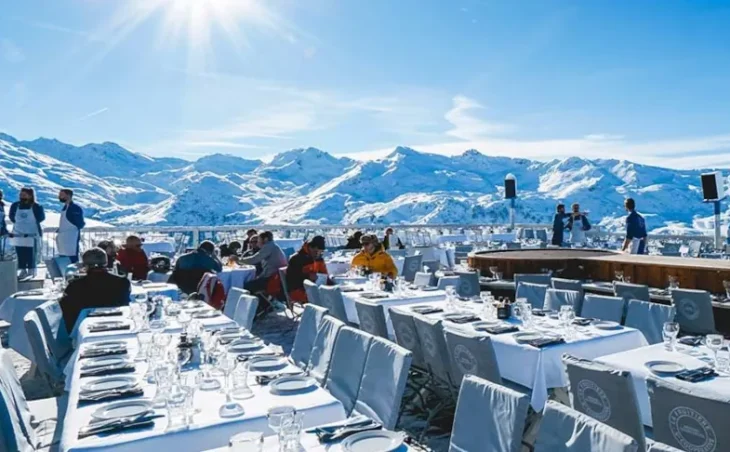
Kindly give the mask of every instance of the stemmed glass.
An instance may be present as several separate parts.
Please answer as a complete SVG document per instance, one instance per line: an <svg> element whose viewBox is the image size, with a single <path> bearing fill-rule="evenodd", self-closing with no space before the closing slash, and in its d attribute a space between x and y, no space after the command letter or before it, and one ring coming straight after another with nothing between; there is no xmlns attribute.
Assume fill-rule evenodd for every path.
<svg viewBox="0 0 730 452"><path fill-rule="evenodd" d="M216 390L221 387L217 379L213 378L210 371L213 363L213 354L217 347L216 343L217 339L208 331L203 331L201 334L201 350L203 354L200 367L202 372L200 389L204 391Z"/></svg>
<svg viewBox="0 0 730 452"><path fill-rule="evenodd" d="M192 320L192 318L190 314L184 310L181 310L177 316L177 320L180 325L182 329L182 332L187 334L188 332L188 328Z"/></svg>
<svg viewBox="0 0 730 452"><path fill-rule="evenodd" d="M137 333L137 337L139 348L135 361L145 361L148 357L148 348L152 340L152 332L148 330L142 330Z"/></svg>
<svg viewBox="0 0 730 452"><path fill-rule="evenodd" d="M161 408L165 406L168 393L173 384L174 377L175 373L173 367L166 362L158 362L155 368L154 373L156 385L156 392L153 401L153 407L157 408Z"/></svg>
<svg viewBox="0 0 730 452"><path fill-rule="evenodd" d="M723 286L726 292L726 301L730 301L730 280L723 280Z"/></svg>
<svg viewBox="0 0 730 452"><path fill-rule="evenodd" d="M559 314L559 318L561 325L565 331L565 335L569 337L572 336L572 332L571 327L572 323L575 318L575 314L572 306L568 305L563 305L560 309Z"/></svg>
<svg viewBox="0 0 730 452"><path fill-rule="evenodd" d="M624 281L624 274L623 270L618 270L616 271L615 272L615 279L618 281Z"/></svg>
<svg viewBox="0 0 730 452"><path fill-rule="evenodd" d="M456 289L454 286L447 286L445 289L446 294L446 298L447 310L452 313L455 309Z"/></svg>
<svg viewBox="0 0 730 452"><path fill-rule="evenodd" d="M662 335L666 351L674 351L674 343L679 333L679 324L676 322L665 322L663 325Z"/></svg>
<svg viewBox="0 0 730 452"><path fill-rule="evenodd" d="M192 425L194 422L194 415L200 411L194 407L195 394L199 388L202 381L202 377L200 371L190 371L181 376L181 384L184 390L188 393L188 397L186 400L185 409L186 421L188 425Z"/></svg>
<svg viewBox="0 0 730 452"><path fill-rule="evenodd" d="M499 268L496 266L490 266L489 269L490 273L492 274L494 279L499 279L497 276L498 271L499 273Z"/></svg>
<svg viewBox="0 0 730 452"><path fill-rule="evenodd" d="M678 278L675 276L670 275L669 277L668 275L668 289L670 292L675 289L679 289L679 285Z"/></svg>
<svg viewBox="0 0 730 452"><path fill-rule="evenodd" d="M219 415L224 418L240 416L244 414L244 409L242 405L232 400L230 389L230 375L237 363L236 357L223 356L219 361L219 368L224 372L224 386L223 391L226 397L226 402L219 408Z"/></svg>
<svg viewBox="0 0 730 452"><path fill-rule="evenodd" d="M714 358L714 367L717 368L718 366L718 354L719 350L723 347L724 341L724 337L719 334L708 334L705 338L705 345L713 352Z"/></svg>
<svg viewBox="0 0 730 452"><path fill-rule="evenodd" d="M526 329L531 329L533 328L532 306L530 303L524 302L522 306L522 322Z"/></svg>

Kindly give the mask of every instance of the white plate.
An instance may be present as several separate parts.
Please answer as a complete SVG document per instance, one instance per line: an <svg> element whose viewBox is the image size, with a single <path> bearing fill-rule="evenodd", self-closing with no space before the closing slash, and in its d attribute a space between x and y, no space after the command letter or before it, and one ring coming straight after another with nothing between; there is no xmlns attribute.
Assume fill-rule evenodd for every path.
<svg viewBox="0 0 730 452"><path fill-rule="evenodd" d="M680 364L675 362L671 361L656 360L645 363L645 365L648 369L654 373L659 374L674 375L687 369Z"/></svg>
<svg viewBox="0 0 730 452"><path fill-rule="evenodd" d="M600 320L596 320L591 323L591 325L592 325L596 328L604 330L612 330L621 328L621 325L619 323L611 321Z"/></svg>
<svg viewBox="0 0 730 452"><path fill-rule="evenodd" d="M122 311L120 307L102 307L98 308L95 308L92 312L92 313L99 314L108 314L112 313L121 312Z"/></svg>
<svg viewBox="0 0 730 452"><path fill-rule="evenodd" d="M181 302L181 307L184 309L196 309L204 306L205 304L204 302L200 301L193 300L189 300L182 303Z"/></svg>
<svg viewBox="0 0 730 452"><path fill-rule="evenodd" d="M282 377L274 381L269 384L271 392L276 394L285 395L289 393L301 391L316 386L316 381L314 378L301 375L289 376Z"/></svg>
<svg viewBox="0 0 730 452"><path fill-rule="evenodd" d="M132 376L108 376L110 377L99 378L92 382L87 383L81 386L81 392L89 392L114 390L130 388L136 385L137 383L136 377Z"/></svg>
<svg viewBox="0 0 730 452"><path fill-rule="evenodd" d="M247 340L243 339L239 339L231 343L228 348L228 351L232 353L244 353L259 350L263 348L263 344L259 342L254 342Z"/></svg>
<svg viewBox="0 0 730 452"><path fill-rule="evenodd" d="M270 372L278 370L286 367L287 363L286 359L277 357L257 357L249 360L249 367L250 371L255 372Z"/></svg>
<svg viewBox="0 0 730 452"><path fill-rule="evenodd" d="M404 438L403 434L384 430L377 431L367 431L358 433L348 437L342 443L342 449L346 452L392 452L396 450L403 444Z"/></svg>
<svg viewBox="0 0 730 452"><path fill-rule="evenodd" d="M83 360L81 366L81 370L94 369L110 366L122 365L129 361L126 357L116 356L109 356L107 357L103 357L91 358Z"/></svg>
<svg viewBox="0 0 730 452"><path fill-rule="evenodd" d="M474 322L471 324L474 329L480 329L491 328L500 325L502 322L499 320L484 320L486 321L482 321Z"/></svg>
<svg viewBox="0 0 730 452"><path fill-rule="evenodd" d="M146 400L131 400L129 401L123 401L112 403L101 407L92 413L92 417L96 418L96 419L109 420L125 417L132 417L141 415L152 409L152 404Z"/></svg>
<svg viewBox="0 0 730 452"><path fill-rule="evenodd" d="M473 315L474 314L462 312L457 312L455 313L451 313L443 314L442 317L444 320L461 319L461 318Z"/></svg>
<svg viewBox="0 0 730 452"><path fill-rule="evenodd" d="M212 318L220 316L221 314L220 312L214 309L209 309L207 310L195 312L190 316L197 319L201 319Z"/></svg>
<svg viewBox="0 0 730 452"><path fill-rule="evenodd" d="M85 345L85 350L95 350L106 349L115 350L119 349L126 348L126 343L122 341L99 341L101 342L96 342Z"/></svg>
<svg viewBox="0 0 730 452"><path fill-rule="evenodd" d="M169 284L165 283L147 283L143 282L141 286L145 289L152 289L167 288Z"/></svg>
<svg viewBox="0 0 730 452"><path fill-rule="evenodd" d="M534 340L542 339L545 335L541 333L537 332L519 332L513 335L513 336L517 342L526 342Z"/></svg>

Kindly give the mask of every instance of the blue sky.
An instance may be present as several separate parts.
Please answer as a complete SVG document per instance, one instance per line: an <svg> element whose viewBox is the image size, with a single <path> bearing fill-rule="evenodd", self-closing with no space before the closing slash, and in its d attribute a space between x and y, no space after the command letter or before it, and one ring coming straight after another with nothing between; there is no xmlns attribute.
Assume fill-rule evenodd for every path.
<svg viewBox="0 0 730 452"><path fill-rule="evenodd" d="M25 140L45 135L73 143L112 141L151 155L190 158L219 151L259 159L294 147L314 146L330 152L372 159L399 144L450 155L474 147L485 153L546 159L558 157L624 157L643 162L679 167L730 165L730 1L578 1L396 0L4 0L0 22L0 130Z"/></svg>

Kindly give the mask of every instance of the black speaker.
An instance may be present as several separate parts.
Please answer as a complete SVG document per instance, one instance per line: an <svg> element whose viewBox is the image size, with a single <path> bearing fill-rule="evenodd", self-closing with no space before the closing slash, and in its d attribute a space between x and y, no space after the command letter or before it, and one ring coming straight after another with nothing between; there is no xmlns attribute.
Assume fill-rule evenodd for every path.
<svg viewBox="0 0 730 452"><path fill-rule="evenodd" d="M701 175L701 179L703 195L704 200L712 201L722 199L724 194L722 176L720 172L714 172L712 173L705 173Z"/></svg>
<svg viewBox="0 0 730 452"><path fill-rule="evenodd" d="M509 199L516 198L516 180L514 179L505 179L504 184L505 182L505 199Z"/></svg>

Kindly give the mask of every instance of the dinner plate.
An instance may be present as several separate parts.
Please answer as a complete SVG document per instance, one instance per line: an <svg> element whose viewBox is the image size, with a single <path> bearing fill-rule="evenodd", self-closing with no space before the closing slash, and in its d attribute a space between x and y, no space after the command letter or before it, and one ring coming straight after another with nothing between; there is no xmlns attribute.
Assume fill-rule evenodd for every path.
<svg viewBox="0 0 730 452"><path fill-rule="evenodd" d="M284 376L274 381L269 384L271 391L276 394L283 395L294 393L312 388L316 386L316 381L314 378L302 375L297 375L295 376Z"/></svg>
<svg viewBox="0 0 730 452"><path fill-rule="evenodd" d="M253 351L261 349L263 346L262 342L253 341L248 338L243 338L232 342L229 346L228 351L234 353L244 353Z"/></svg>
<svg viewBox="0 0 730 452"><path fill-rule="evenodd" d="M100 378L81 386L82 392L93 392L125 389L133 387L137 382L136 377L132 376L110 376L108 377Z"/></svg>
<svg viewBox="0 0 730 452"><path fill-rule="evenodd" d="M252 338L249 333L244 330L237 330L235 331L224 331L218 334L218 337L223 340L246 340Z"/></svg>
<svg viewBox="0 0 730 452"><path fill-rule="evenodd" d="M142 285L145 289L149 289L164 288L168 287L168 283L153 283L155 282L147 283L143 282Z"/></svg>
<svg viewBox="0 0 730 452"><path fill-rule="evenodd" d="M419 290L425 292L427 292L441 290L437 287L430 286L426 287L422 287L417 290Z"/></svg>
<svg viewBox="0 0 730 452"><path fill-rule="evenodd" d="M191 317L199 319L213 318L221 315L220 312L214 309L207 309L209 310L204 310L196 312L191 315Z"/></svg>
<svg viewBox="0 0 730 452"><path fill-rule="evenodd" d="M91 323L91 327L98 328L96 327L112 328L119 327L127 325L127 323L123 321L115 320L103 320L101 321L97 321L92 324Z"/></svg>
<svg viewBox="0 0 730 452"><path fill-rule="evenodd" d="M119 356L109 356L107 357L103 357L91 358L83 360L81 365L81 369L85 370L90 369L95 369L103 367L112 366L122 365L128 362L127 358Z"/></svg>
<svg viewBox="0 0 730 452"><path fill-rule="evenodd" d="M644 364L648 369L654 373L658 374L673 375L686 370L686 368L680 364L672 361L657 360L655 361L650 361Z"/></svg>
<svg viewBox="0 0 730 452"><path fill-rule="evenodd" d="M346 452L392 452L398 449L403 444L404 438L403 434L384 430L377 430L375 431L367 431L358 433L350 436L342 442L342 449Z"/></svg>
<svg viewBox="0 0 730 452"><path fill-rule="evenodd" d="M122 311L120 307L101 307L99 308L95 308L92 312L96 314L108 314L120 312Z"/></svg>
<svg viewBox="0 0 730 452"><path fill-rule="evenodd" d="M500 325L502 322L498 320L486 320L482 321L474 322L471 324L474 329L478 329L491 328Z"/></svg>
<svg viewBox="0 0 730 452"><path fill-rule="evenodd" d="M545 335L541 333L537 332L521 332L513 334L513 336L517 342L525 342L542 339Z"/></svg>
<svg viewBox="0 0 730 452"><path fill-rule="evenodd" d="M204 306L206 304L202 301L197 300L190 300L182 303L181 302L181 307L184 309L196 309Z"/></svg>
<svg viewBox="0 0 730 452"><path fill-rule="evenodd" d="M596 328L604 330L612 330L621 328L621 325L619 323L611 321L600 320L596 320L590 323Z"/></svg>
<svg viewBox="0 0 730 452"><path fill-rule="evenodd" d="M139 416L151 410L153 405L147 400L130 400L128 401L121 401L108 404L99 408L91 414L93 418L105 420L111 420L126 417L134 417Z"/></svg>
<svg viewBox="0 0 730 452"><path fill-rule="evenodd" d="M287 362L286 359L277 357L257 357L249 360L249 367L250 371L255 372L269 372L281 369L287 366Z"/></svg>
<svg viewBox="0 0 730 452"><path fill-rule="evenodd" d="M96 342L85 345L84 348L87 350L105 350L107 349L112 350L116 350L126 348L126 343L122 341L99 341L101 342Z"/></svg>

